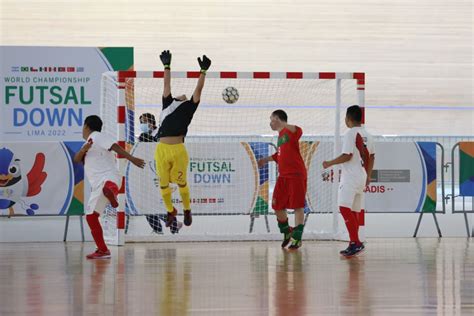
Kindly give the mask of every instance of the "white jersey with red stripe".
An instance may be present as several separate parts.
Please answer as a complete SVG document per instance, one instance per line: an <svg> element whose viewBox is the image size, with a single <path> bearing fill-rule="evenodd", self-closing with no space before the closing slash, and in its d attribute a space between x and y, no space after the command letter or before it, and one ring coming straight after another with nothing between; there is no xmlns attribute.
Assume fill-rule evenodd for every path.
<svg viewBox="0 0 474 316"><path fill-rule="evenodd" d="M368 162L370 156L375 154L372 136L362 127L352 127L345 133L342 146L342 153L347 154L352 156L350 160L341 165L342 172L341 177L341 184L344 184L353 188L363 189L365 185L367 174L366 170Z"/></svg>
<svg viewBox="0 0 474 316"><path fill-rule="evenodd" d="M86 176L91 186L92 190L101 189L104 182L107 181L112 181L120 187L121 181L121 177L116 162L115 153L110 150L115 141L103 133L97 132L92 132L86 141L92 145L84 158L84 167Z"/></svg>

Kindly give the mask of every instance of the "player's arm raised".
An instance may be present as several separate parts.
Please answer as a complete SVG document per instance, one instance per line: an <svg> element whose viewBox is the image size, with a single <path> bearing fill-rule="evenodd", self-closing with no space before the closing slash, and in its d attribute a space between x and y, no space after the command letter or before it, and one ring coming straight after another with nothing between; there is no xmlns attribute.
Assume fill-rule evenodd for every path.
<svg viewBox="0 0 474 316"><path fill-rule="evenodd" d="M162 61L164 68L164 86L163 95L166 99L171 93L171 78L170 67L172 55L169 50L165 50L161 53L160 58L161 62Z"/></svg>
<svg viewBox="0 0 474 316"><path fill-rule="evenodd" d="M111 148L109 149L114 151L121 156L122 156L128 160L136 166L140 168L144 168L145 164L144 160L142 159L131 155L117 144L115 143L111 146Z"/></svg>
<svg viewBox="0 0 474 316"><path fill-rule="evenodd" d="M193 94L193 102L198 103L200 100L201 94L204 86L205 80L205 76L208 69L210 68L211 64L211 60L205 55L203 55L202 59L198 57L198 62L200 66L200 77L199 77L197 85Z"/></svg>

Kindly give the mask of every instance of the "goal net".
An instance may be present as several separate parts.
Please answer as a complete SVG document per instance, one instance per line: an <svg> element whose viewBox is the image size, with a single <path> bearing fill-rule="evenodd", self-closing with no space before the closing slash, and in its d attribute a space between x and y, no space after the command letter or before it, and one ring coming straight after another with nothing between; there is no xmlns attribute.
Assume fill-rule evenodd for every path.
<svg viewBox="0 0 474 316"><path fill-rule="evenodd" d="M147 72L124 71L103 73L101 115L104 121L104 131L130 152L146 161L146 166L142 171L119 156L119 166L125 180L119 199L120 205L118 211L109 207L102 219L108 243L122 244L126 241L213 240L268 240L281 239L271 201L278 170L273 162L262 168L257 167L258 159L271 155L277 150L277 133L272 131L269 125L271 112L279 108L287 112L290 124L298 125L304 130L299 146L308 171L308 186L305 211L306 215L304 239L338 239L341 227L336 203L339 170L335 169L322 171L322 161L332 158L340 150L340 135L345 131L344 116L345 108L353 104L364 106L364 73L259 73L209 72L207 76L199 107L195 113L184 143L189 153L188 182L190 187L193 225L181 227L182 208L179 190L172 184L174 204L178 211L177 223L169 228L165 227L164 217L166 212L157 183L159 179L155 169L154 155L156 143L139 141L141 116L146 113L154 115L158 126L162 107L163 71ZM197 83L199 72L172 72L171 88L174 96L185 94L190 99ZM235 89L240 97L233 103L226 103L223 94L231 92ZM294 225L294 216L289 212L290 225Z"/></svg>

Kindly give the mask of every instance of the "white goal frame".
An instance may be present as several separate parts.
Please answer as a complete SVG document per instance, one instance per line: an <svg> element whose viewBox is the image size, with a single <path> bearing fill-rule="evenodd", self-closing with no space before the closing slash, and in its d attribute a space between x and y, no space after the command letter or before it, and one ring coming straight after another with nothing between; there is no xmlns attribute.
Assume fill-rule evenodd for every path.
<svg viewBox="0 0 474 316"><path fill-rule="evenodd" d="M342 92L341 89L342 80L356 80L358 105L364 109L363 123L365 123L365 73L361 72L250 72L208 72L206 77L216 79L248 79L269 80L276 79L299 80L312 80L329 79L336 80L336 88L335 131L334 154L337 155L341 149L340 124ZM118 145L127 150L127 140L131 136L127 134L126 124L127 114L127 109L134 106L127 104L126 97L126 84L127 79L136 78L164 78L164 71L118 71L116 72L105 72L102 76L102 85L103 87L105 79L111 79L115 80L117 91L116 118L118 139L117 140ZM116 224L116 235L106 239L108 244L121 246L125 244L125 203L126 199L125 192L125 176L123 176L121 187L118 196L119 208L117 209ZM196 71L190 71L186 72L171 72L172 78L187 78L194 79L199 78L200 72ZM124 175L126 170L127 162L123 157L117 156L119 171ZM333 210L333 231L338 233L338 210ZM101 116L103 116L104 110L104 97L105 89L102 87Z"/></svg>

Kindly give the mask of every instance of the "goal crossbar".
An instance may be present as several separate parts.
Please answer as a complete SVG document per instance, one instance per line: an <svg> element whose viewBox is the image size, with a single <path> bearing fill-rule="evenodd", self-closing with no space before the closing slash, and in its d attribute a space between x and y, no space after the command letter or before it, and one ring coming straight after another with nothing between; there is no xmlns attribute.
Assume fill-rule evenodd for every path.
<svg viewBox="0 0 474 316"><path fill-rule="evenodd" d="M341 85L341 80L356 80L357 97L359 106L365 109L365 73L361 72L244 72L222 71L220 72L207 72L206 77L210 79L245 79L268 80L276 79L301 80L336 80L336 110L335 121L336 131L334 137L334 154L338 153L341 147L339 129L340 131ZM107 72L103 74L102 84L104 85L104 78L113 79L116 83L117 92L116 113L116 132L118 145L126 150L130 149L127 145L127 140L134 136L127 135L126 121L127 111L133 105L127 104L126 95L126 81L135 78L164 78L164 71L118 71L116 72ZM123 177L122 185L119 191L118 201L120 206L117 210L116 222L116 235L107 243L117 245L123 245L125 242L125 205L126 201L125 192L125 177ZM183 71L179 72L171 72L171 78L187 78L191 79L199 78L200 72L196 71ZM124 176L127 164L125 158L117 155L119 170ZM102 89L101 112L103 109L104 89ZM337 219L334 219L333 226L337 231ZM363 117L363 123L365 123L365 114Z"/></svg>

